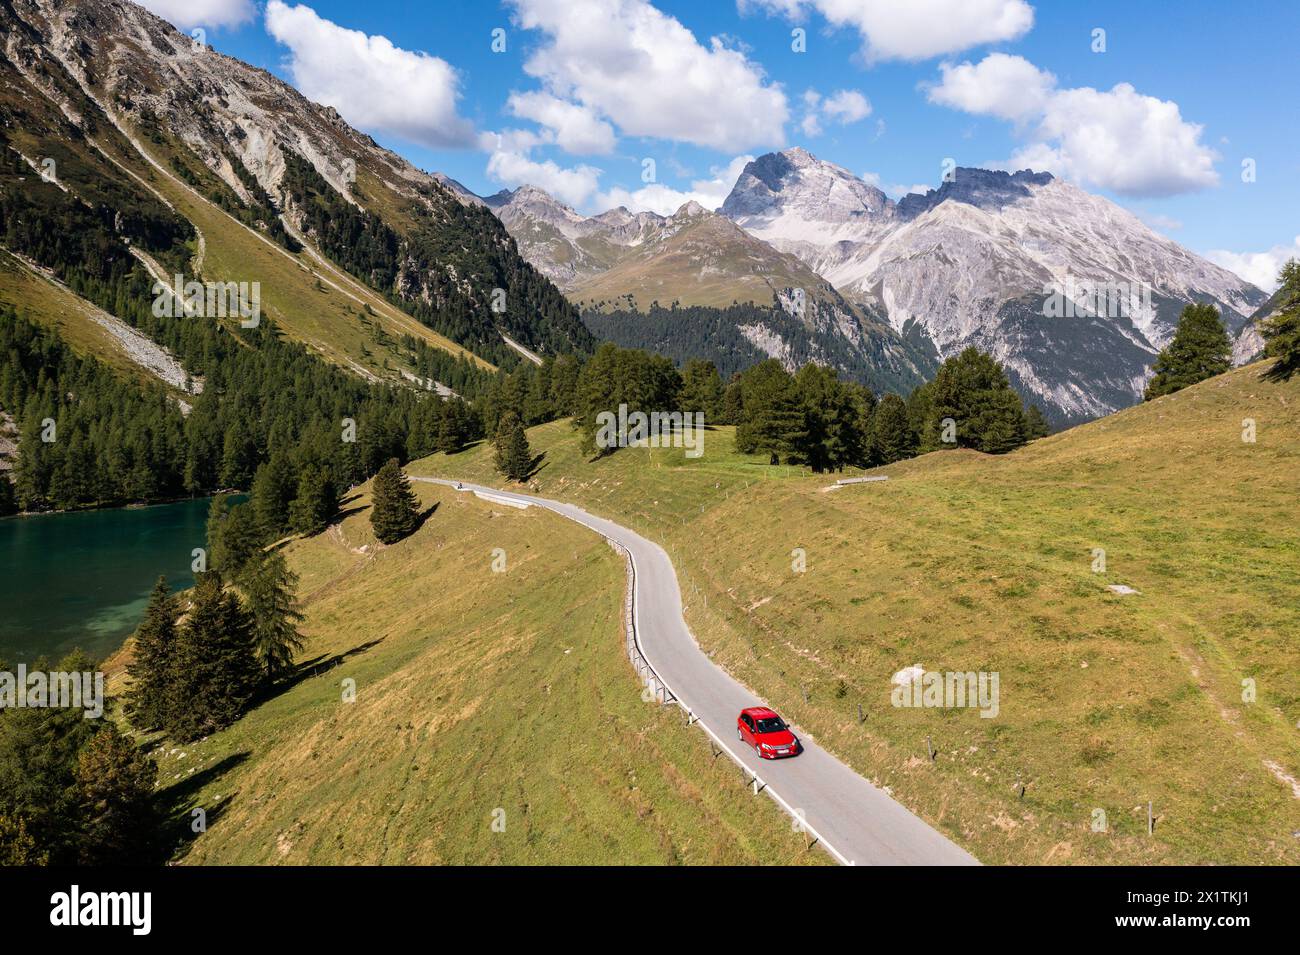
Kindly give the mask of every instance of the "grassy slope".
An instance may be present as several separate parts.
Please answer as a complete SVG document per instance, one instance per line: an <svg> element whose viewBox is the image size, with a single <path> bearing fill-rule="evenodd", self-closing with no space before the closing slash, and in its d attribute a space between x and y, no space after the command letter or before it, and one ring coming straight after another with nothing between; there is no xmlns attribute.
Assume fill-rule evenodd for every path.
<svg viewBox="0 0 1300 955"><path fill-rule="evenodd" d="M368 523L367 490L347 505L349 516L323 535L289 545L289 563L301 575L309 642L303 657L330 665L255 710L233 727L193 746L159 752L160 777L187 822L189 805L207 806L211 825L183 861L210 864L257 863L825 863L829 857L805 844L770 800L750 797L734 767L711 759L704 735L684 726L676 711L645 704L619 639L624 567L613 551L589 532L548 513L496 507L431 485L416 485L423 502L439 509L411 539L377 551ZM340 703L342 679L356 680L356 703ZM491 573L492 549L506 550L507 572ZM505 809L506 832L491 831L492 813Z"/></svg>
<svg viewBox="0 0 1300 955"><path fill-rule="evenodd" d="M116 138L105 137L98 145L123 167L128 168L200 230L203 246L200 272L206 281L260 282L262 315L271 319L290 337L303 342L329 361L382 378L400 380L400 370L412 367L399 341L405 333L459 356L467 351L428 328L322 258L314 258L306 250L296 256L243 225L167 171L168 146L147 142L136 136L137 143L157 165L150 164L135 150L128 151ZM487 362L473 358L481 367L490 368Z"/></svg>
<svg viewBox="0 0 1300 955"><path fill-rule="evenodd" d="M608 270L577 283L569 295L573 301L623 304L626 295L632 295L637 309L645 311L656 301L665 307L676 301L682 305L725 308L735 302L771 306L776 290L801 287L811 295L820 294L826 283L794 256L784 254L755 239L722 216L707 216L690 222L666 240L628 252Z"/></svg>
<svg viewBox="0 0 1300 955"><path fill-rule="evenodd" d="M0 304L14 307L20 316L53 329L78 355L96 358L123 375L143 383L162 384L160 380L131 358L117 338L91 317L99 311L96 307L57 282L32 270L10 253L0 247ZM173 393L183 396L183 392L170 389Z"/></svg>
<svg viewBox="0 0 1300 955"><path fill-rule="evenodd" d="M213 182L216 177L183 148L169 141L152 142L138 130L132 131L137 148L105 120L89 139L49 131L65 121L54 105L8 72L23 109L43 118L33 129L16 126L7 132L14 146L28 158L52 155L57 159L60 180L72 192L93 203L103 199L101 184L115 179L132 180L186 217L202 234L190 268L198 266L205 281L261 282L262 314L276 322L288 336L304 342L328 360L358 372L392 380L401 380L401 370L411 370L411 361L398 342L405 333L457 355L466 350L418 322L331 264L315 259L307 250L295 256L243 225L178 179L167 164L173 155L182 155L189 167ZM7 296L34 320L59 326L71 342L114 364L112 350L102 348L98 333L77 309L67 309L37 288L8 288ZM94 111L78 92L70 94L81 108ZM475 363L490 369L491 365L475 357ZM380 186L371 193L385 193Z"/></svg>
<svg viewBox="0 0 1300 955"><path fill-rule="evenodd" d="M1281 777L1300 778L1299 508L1294 481L1300 470L1300 382L1263 384L1256 365L993 459L971 452L943 452L885 469L891 481L823 493L831 481L735 455L726 429L711 433L702 459L685 462L680 451L628 449L593 464L581 459L567 423L534 428L529 438L546 459L534 482L538 492L579 502L666 543L682 576L692 629L714 658L835 752L989 863L1300 863L1300 792ZM916 663L937 670L995 670L1001 674L1001 713L988 720L974 712L892 708L890 675ZM495 482L485 448L449 460L435 455L412 470ZM808 573L791 572L791 550L806 548ZM1107 549L1107 574L1092 573L1092 548ZM1258 443L1241 442L1242 418L1257 421ZM1135 586L1143 594L1120 598L1105 589L1112 582ZM1242 679L1256 679L1258 702L1242 703ZM1106 811L1109 833L1091 832L1094 809ZM1155 803L1156 835L1146 836L1147 800ZM926 736L932 736L939 758L927 760Z"/></svg>

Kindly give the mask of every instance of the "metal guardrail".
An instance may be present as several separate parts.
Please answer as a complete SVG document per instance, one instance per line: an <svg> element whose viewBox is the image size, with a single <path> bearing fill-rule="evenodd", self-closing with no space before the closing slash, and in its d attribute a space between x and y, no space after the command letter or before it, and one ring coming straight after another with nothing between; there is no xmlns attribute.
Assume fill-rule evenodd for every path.
<svg viewBox="0 0 1300 955"><path fill-rule="evenodd" d="M754 796L765 791L797 824L798 830L812 836L813 840L809 847L819 844L839 862L847 866L855 865L855 861L849 859L807 822L801 810L795 808L743 762L730 746L705 725L670 688L645 657L641 647L636 624L636 576L635 561L630 551L616 540L606 537L607 543L617 552L624 556L627 567L627 593L624 618L626 647L632 665L652 695L646 702L656 698L660 703L678 705L687 715L687 724L699 726L718 749L714 757L726 753L748 778Z"/></svg>
<svg viewBox="0 0 1300 955"><path fill-rule="evenodd" d="M624 557L627 570L627 593L625 601L624 624L626 650L630 660L639 677L645 684L652 698L664 703L679 703L677 698L647 660L640 646L636 625L636 578L635 563L629 550L617 541L607 537L606 541L613 549Z"/></svg>
<svg viewBox="0 0 1300 955"><path fill-rule="evenodd" d="M812 845L819 844L843 865L856 865L855 861L849 859L805 820L802 811L793 806L744 763L735 751L696 716L668 685L649 662L642 649L637 625L636 582L636 564L630 550L583 520L563 512L544 499L534 497L533 502L601 535L614 550L624 556L627 567L627 593L624 616L625 642L630 661L652 695L648 699L678 706L687 714L687 724L699 726L717 748L715 757L724 753L747 775L754 795L765 792L798 824L797 829L814 838ZM473 486L438 478L417 478L423 481L450 486L458 490L475 490Z"/></svg>

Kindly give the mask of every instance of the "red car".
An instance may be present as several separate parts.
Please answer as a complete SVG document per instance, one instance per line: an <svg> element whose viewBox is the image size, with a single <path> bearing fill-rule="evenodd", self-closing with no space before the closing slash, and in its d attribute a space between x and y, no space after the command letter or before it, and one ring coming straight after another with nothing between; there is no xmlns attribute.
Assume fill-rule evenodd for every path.
<svg viewBox="0 0 1300 955"><path fill-rule="evenodd" d="M799 741L778 714L766 707L751 707L740 711L737 722L738 740L753 746L760 758L769 759L797 755L800 751Z"/></svg>

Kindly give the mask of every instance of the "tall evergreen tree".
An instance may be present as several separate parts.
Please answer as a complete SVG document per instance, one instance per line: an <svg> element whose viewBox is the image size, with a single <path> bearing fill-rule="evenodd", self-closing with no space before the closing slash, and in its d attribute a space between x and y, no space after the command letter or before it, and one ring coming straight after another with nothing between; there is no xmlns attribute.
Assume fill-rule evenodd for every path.
<svg viewBox="0 0 1300 955"><path fill-rule="evenodd" d="M723 397L723 384L717 368L712 361L693 359L687 361L682 373L681 405L683 411L691 413L703 412L707 423L717 422L720 416Z"/></svg>
<svg viewBox="0 0 1300 955"><path fill-rule="evenodd" d="M179 703L168 715L168 731L176 740L188 742L230 725L242 715L259 682L260 673L253 647L252 622L238 598L224 588L221 574L215 571L199 575L191 592L191 605L188 616L178 630L173 677L174 692Z"/></svg>
<svg viewBox="0 0 1300 955"><path fill-rule="evenodd" d="M385 544L393 544L412 533L418 525L418 502L400 465L395 457L382 466L373 481L370 521L377 539Z"/></svg>
<svg viewBox="0 0 1300 955"><path fill-rule="evenodd" d="M497 470L511 480L525 482L531 472L531 452L523 424L515 413L509 413L501 419L495 438L494 462Z"/></svg>
<svg viewBox="0 0 1300 955"><path fill-rule="evenodd" d="M28 830L26 823L22 816L9 814L0 810L0 867L39 866L49 865L49 854L39 846Z"/></svg>
<svg viewBox="0 0 1300 955"><path fill-rule="evenodd" d="M296 626L304 619L299 610L295 595L299 578L288 567L280 551L271 551L264 556L248 576L246 588L246 607L252 619L254 649L265 678L274 681L293 670L294 654L302 649L303 639Z"/></svg>
<svg viewBox="0 0 1300 955"><path fill-rule="evenodd" d="M1154 364L1154 375L1148 384L1144 396L1148 400L1170 394L1196 383L1227 371L1231 366L1231 343L1218 311L1211 304L1195 303L1183 308L1174 337L1158 356Z"/></svg>
<svg viewBox="0 0 1300 955"><path fill-rule="evenodd" d="M309 466L301 470L296 495L290 506L290 526L294 532L306 535L313 535L323 531L338 510L338 498L333 479L327 470L321 467Z"/></svg>
<svg viewBox="0 0 1300 955"><path fill-rule="evenodd" d="M1051 432L1050 424L1037 404L1031 404L1025 408L1023 430L1024 435L1026 440L1033 440L1048 436Z"/></svg>
<svg viewBox="0 0 1300 955"><path fill-rule="evenodd" d="M146 607L144 618L134 636L133 661L128 667L131 683L127 696L126 713L132 725L139 730L149 731L166 725L170 706L174 703L171 695L177 622L179 612L165 577L159 576Z"/></svg>
<svg viewBox="0 0 1300 955"><path fill-rule="evenodd" d="M265 537L257 522L250 504L246 502L230 507L226 496L217 496L210 506L207 526L208 556L209 569L218 571L230 579L238 579L245 568L261 550Z"/></svg>
<svg viewBox="0 0 1300 955"><path fill-rule="evenodd" d="M110 723L106 723L97 735L91 738L79 753L76 775L76 787L81 827L78 861L84 865L116 864L120 865L143 864L155 861L158 820L154 799L154 786L157 773L157 766Z"/></svg>
<svg viewBox="0 0 1300 955"><path fill-rule="evenodd" d="M911 427L906 404L900 396L888 393L879 402L871 419L871 428L868 440L870 462L874 465L890 464L914 455L916 450L916 439Z"/></svg>
<svg viewBox="0 0 1300 955"><path fill-rule="evenodd" d="M1011 387L1002 366L990 355L971 347L944 362L933 381L928 426L938 431L941 447L966 447L989 453L1004 453L1024 444L1024 414L1022 400ZM947 419L951 419L956 441L949 443L944 441Z"/></svg>
<svg viewBox="0 0 1300 955"><path fill-rule="evenodd" d="M451 397L443 403L442 413L439 422L435 450L445 454L454 454L462 450L467 439L468 431L467 413L464 402L457 398Z"/></svg>
<svg viewBox="0 0 1300 955"><path fill-rule="evenodd" d="M1283 267L1279 275L1280 295L1277 314L1262 323L1261 332L1266 341L1265 356L1277 359L1267 375L1274 380L1287 380L1300 370L1300 261L1291 258Z"/></svg>
<svg viewBox="0 0 1300 955"><path fill-rule="evenodd" d="M78 755L84 745L98 732L105 719L86 719L82 709L70 707L26 707L0 709L0 813L21 819L39 854L48 855L51 864L66 865L77 863L80 828L76 786ZM95 662L76 650L52 666L43 657L32 662L30 670L75 673L95 670Z"/></svg>
<svg viewBox="0 0 1300 955"><path fill-rule="evenodd" d="M742 415L735 434L736 449L742 453L767 453L772 464L780 463L781 458L797 457L798 450L807 437L803 414L791 377L777 360L769 358L747 370L741 377Z"/></svg>
<svg viewBox="0 0 1300 955"><path fill-rule="evenodd" d="M289 509L296 492L297 480L292 467L283 456L277 455L258 467L254 478L249 502L258 525L265 538L276 539L289 529L290 518Z"/></svg>
<svg viewBox="0 0 1300 955"><path fill-rule="evenodd" d="M802 436L794 450L799 458L817 473L843 466L859 457L855 427L860 414L851 390L840 382L835 370L814 364L808 364L799 369L793 380L803 414Z"/></svg>

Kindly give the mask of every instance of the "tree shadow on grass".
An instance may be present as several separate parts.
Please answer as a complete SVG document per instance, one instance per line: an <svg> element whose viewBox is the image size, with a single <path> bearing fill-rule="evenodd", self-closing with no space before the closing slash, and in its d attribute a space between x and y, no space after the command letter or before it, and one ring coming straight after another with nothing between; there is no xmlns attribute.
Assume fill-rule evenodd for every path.
<svg viewBox="0 0 1300 955"><path fill-rule="evenodd" d="M194 832L195 809L202 809L203 830L210 828L220 817L233 800L233 794L224 796L217 801L206 805L196 805L196 800L203 789L245 762L252 754L248 751L241 751L227 756L210 766L194 773L160 792L158 796L158 807L161 829L159 844L162 857L159 861L182 858L188 851L198 834Z"/></svg>
<svg viewBox="0 0 1300 955"><path fill-rule="evenodd" d="M347 518L355 514L360 513L368 509L371 505L360 505L352 508L342 508L331 517L326 526L328 527L340 523Z"/></svg>
<svg viewBox="0 0 1300 955"><path fill-rule="evenodd" d="M416 525L410 534L418 532L439 507L441 502L436 500L432 505L417 515Z"/></svg>
<svg viewBox="0 0 1300 955"><path fill-rule="evenodd" d="M1277 383L1286 382L1300 371L1300 361L1285 362L1277 359L1272 366L1262 372L1260 376L1261 380Z"/></svg>
<svg viewBox="0 0 1300 955"><path fill-rule="evenodd" d="M283 694L306 680L324 675L350 658L368 651L382 642L385 638L381 638L361 644L349 650L334 655L323 655L303 661L297 665L292 673L262 690L254 701L254 706Z"/></svg>

